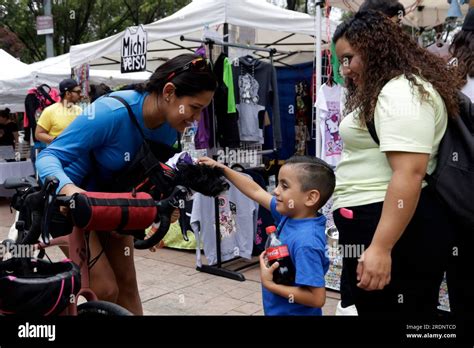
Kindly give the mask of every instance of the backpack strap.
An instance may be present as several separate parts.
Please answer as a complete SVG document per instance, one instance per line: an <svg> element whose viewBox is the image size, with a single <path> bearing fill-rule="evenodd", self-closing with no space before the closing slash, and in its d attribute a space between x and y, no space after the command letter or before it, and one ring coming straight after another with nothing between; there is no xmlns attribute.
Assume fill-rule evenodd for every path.
<svg viewBox="0 0 474 348"><path fill-rule="evenodd" d="M372 138L377 145L380 145L380 141L377 134L374 122L372 119L371 121L367 122L366 123L367 128ZM430 174L426 173L425 174L424 179L430 186L433 182L432 177Z"/></svg>
<svg viewBox="0 0 474 348"><path fill-rule="evenodd" d="M372 138L377 145L380 145L380 141L377 134L375 126L374 120L370 120L372 121L366 122L366 124L367 128Z"/></svg>
<svg viewBox="0 0 474 348"><path fill-rule="evenodd" d="M131 107L126 100L119 96L113 96L109 95L109 97L113 98L121 102L127 108L129 117L132 122L136 127L139 131L143 139L146 140L146 138L143 131L138 122L131 108Z"/></svg>
<svg viewBox="0 0 474 348"><path fill-rule="evenodd" d="M143 131L138 122L131 108L131 107L125 99L119 96L105 95L115 99L121 102L127 109L129 117L132 122L139 131L144 141L145 146L147 146L146 138ZM98 162L94 154L93 149L89 154L90 162L91 160L92 172L96 175L96 179L101 187L108 187L109 183L100 180L98 173L99 173L99 167ZM87 183L90 179L91 175L88 175L83 179L83 183ZM108 190L110 191L110 187Z"/></svg>

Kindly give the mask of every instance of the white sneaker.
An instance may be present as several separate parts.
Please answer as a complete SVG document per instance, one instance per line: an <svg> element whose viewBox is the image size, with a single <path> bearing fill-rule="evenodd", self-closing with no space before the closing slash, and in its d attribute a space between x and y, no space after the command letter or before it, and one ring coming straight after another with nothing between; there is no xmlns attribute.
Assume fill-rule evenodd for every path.
<svg viewBox="0 0 474 348"><path fill-rule="evenodd" d="M357 316L358 314L355 304L344 308L341 304L341 301L339 301L337 305L336 311L335 314L337 316Z"/></svg>

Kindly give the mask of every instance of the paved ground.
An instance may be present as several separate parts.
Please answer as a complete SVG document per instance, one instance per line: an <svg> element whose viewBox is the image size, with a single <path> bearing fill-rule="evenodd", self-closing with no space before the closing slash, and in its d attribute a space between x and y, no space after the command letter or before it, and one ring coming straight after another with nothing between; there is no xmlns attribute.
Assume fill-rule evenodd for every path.
<svg viewBox="0 0 474 348"><path fill-rule="evenodd" d="M261 295L261 287L258 270L256 266L243 271L246 281L242 282L200 272L195 269L195 256L194 252L169 249L164 248L153 252L136 250L135 262L137 273L139 289L145 315L263 315ZM14 214L10 214L8 198L0 198L0 240L5 238L14 219ZM339 294L328 290L327 302L323 309L324 315L334 315ZM53 259L62 259L62 254L59 249L49 248L48 255Z"/></svg>

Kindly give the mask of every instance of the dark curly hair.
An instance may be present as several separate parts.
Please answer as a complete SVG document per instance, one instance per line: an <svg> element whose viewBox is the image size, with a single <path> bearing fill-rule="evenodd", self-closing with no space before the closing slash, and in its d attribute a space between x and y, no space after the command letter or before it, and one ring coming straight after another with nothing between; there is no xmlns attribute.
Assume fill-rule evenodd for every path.
<svg viewBox="0 0 474 348"><path fill-rule="evenodd" d="M362 12L366 11L371 10L379 11L386 15L390 17L397 16L401 14L405 16L406 14L404 6L397 0L365 0L363 4L360 6L359 11Z"/></svg>
<svg viewBox="0 0 474 348"><path fill-rule="evenodd" d="M457 65L462 79L463 79L464 84L467 83L467 76L474 77L474 31L468 31L462 30L456 34L450 47L450 53L458 59Z"/></svg>
<svg viewBox="0 0 474 348"><path fill-rule="evenodd" d="M333 38L334 44L341 38L346 39L354 50L359 53L364 64L361 76L361 84L364 88L357 88L351 79L347 80L348 93L346 107L347 114L360 108L360 124L364 125L373 119L378 97L383 87L392 79L403 74L409 81L413 89L415 85L424 101L429 101L429 94L416 79L417 76L431 83L443 99L450 117L455 117L459 113L457 94L463 83L455 70L450 70L442 59L430 53L419 45L397 25L374 10L364 12L359 12L352 18L347 20L338 26Z"/></svg>
<svg viewBox="0 0 474 348"><path fill-rule="evenodd" d="M164 87L168 82L172 82L176 87L175 93L177 97L188 96L194 96L204 91L214 91L217 87L217 80L209 66L204 69L198 71L190 69L178 74L171 78L169 78L170 74L171 74L197 58L201 58L200 56L193 54L183 54L175 57L158 67L145 84L140 84L132 85L131 88L142 93L146 91L150 93L154 92L158 95L161 95Z"/></svg>

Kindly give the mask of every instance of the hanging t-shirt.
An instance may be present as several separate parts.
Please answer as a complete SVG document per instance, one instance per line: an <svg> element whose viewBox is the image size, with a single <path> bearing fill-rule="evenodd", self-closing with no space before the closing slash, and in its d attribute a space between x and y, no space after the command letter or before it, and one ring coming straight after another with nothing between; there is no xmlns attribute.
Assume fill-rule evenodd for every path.
<svg viewBox="0 0 474 348"><path fill-rule="evenodd" d="M321 158L331 165L336 167L341 157L343 144L339 132L339 125L342 119L341 114L341 86L335 84L332 86L328 86L327 84L323 84L320 88L315 106L321 110L320 123L322 145Z"/></svg>
<svg viewBox="0 0 474 348"><path fill-rule="evenodd" d="M233 64L233 69L234 83L236 94L236 105L239 115L239 122L240 140L245 141L264 143L263 134L264 117L267 106L271 106L272 112L272 120L274 143L277 148L281 148L282 143L277 82L275 69L272 65L256 59L250 56L240 57L237 64Z"/></svg>
<svg viewBox="0 0 474 348"><path fill-rule="evenodd" d="M206 149L210 148L209 142L211 137L210 132L210 125L211 121L209 115L208 108L204 108L201 113L201 116L199 120L196 134L194 138L195 145L195 149Z"/></svg>
<svg viewBox="0 0 474 348"><path fill-rule="evenodd" d="M331 63L332 67L333 79L336 83L343 86L345 81L340 72L340 64L336 53L334 41L331 45Z"/></svg>
<svg viewBox="0 0 474 348"><path fill-rule="evenodd" d="M265 229L269 226L274 225L274 221L270 211L264 208L259 206L258 212L258 216L254 240L253 252L251 253L255 256L259 256L261 252L265 251L265 245L268 237ZM245 170L245 173L251 176L253 179L261 188L266 189L266 185L265 180L261 174L261 173L255 170Z"/></svg>
<svg viewBox="0 0 474 348"><path fill-rule="evenodd" d="M230 186L229 190L218 196L219 206L221 246L221 260L224 261L232 259L236 257L251 258L258 211L258 204L244 195L233 185L229 182ZM196 193L194 196L193 209L191 215L191 225L196 235L203 243L203 248L209 265L213 265L217 262L216 241L215 210L215 198Z"/></svg>
<svg viewBox="0 0 474 348"><path fill-rule="evenodd" d="M228 105L227 112L230 113L235 113L236 111L235 99L234 86L233 76L232 65L231 61L226 57L224 60L223 81L223 82L228 89L228 94L227 101Z"/></svg>
<svg viewBox="0 0 474 348"><path fill-rule="evenodd" d="M234 83L233 72L227 57L222 53L215 62L214 67L214 74L217 76L218 84L214 97L214 106L216 125L216 137L219 144L222 148L228 147L231 148L236 148L240 147L240 140L238 120L238 116L235 104Z"/></svg>

